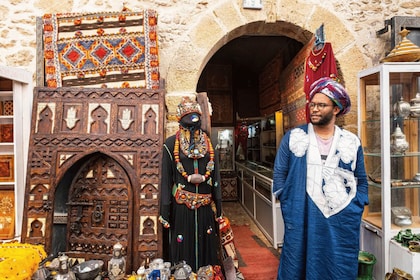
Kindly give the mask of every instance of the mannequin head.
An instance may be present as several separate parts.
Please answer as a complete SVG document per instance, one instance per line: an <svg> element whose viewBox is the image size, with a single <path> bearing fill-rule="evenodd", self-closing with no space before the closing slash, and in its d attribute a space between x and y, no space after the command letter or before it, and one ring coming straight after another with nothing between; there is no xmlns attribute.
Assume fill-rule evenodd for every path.
<svg viewBox="0 0 420 280"><path fill-rule="evenodd" d="M200 106L197 102L192 100L188 97L183 97L182 101L181 102L178 106L177 113L177 117L180 125L185 128L188 129L196 129L200 128L201 124L201 110Z"/></svg>

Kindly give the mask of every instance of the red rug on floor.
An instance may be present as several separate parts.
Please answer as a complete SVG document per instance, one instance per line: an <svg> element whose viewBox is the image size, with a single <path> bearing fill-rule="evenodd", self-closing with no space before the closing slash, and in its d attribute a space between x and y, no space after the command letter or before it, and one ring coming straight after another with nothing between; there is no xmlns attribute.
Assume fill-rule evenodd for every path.
<svg viewBox="0 0 420 280"><path fill-rule="evenodd" d="M232 227L234 238L234 242L239 261L239 269L246 280L273 280L277 279L277 273L279 262L279 254L273 247L268 247L250 230L249 226L238 226L232 225Z"/></svg>

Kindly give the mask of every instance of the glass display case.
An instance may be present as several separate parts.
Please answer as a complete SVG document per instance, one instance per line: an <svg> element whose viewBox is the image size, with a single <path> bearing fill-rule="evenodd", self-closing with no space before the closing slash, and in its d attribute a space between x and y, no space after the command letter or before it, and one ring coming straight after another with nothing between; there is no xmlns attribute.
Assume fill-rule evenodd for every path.
<svg viewBox="0 0 420 280"><path fill-rule="evenodd" d="M263 165L269 168L273 167L276 154L280 141L283 136L283 114L281 110L248 125L247 154L247 160Z"/></svg>
<svg viewBox="0 0 420 280"><path fill-rule="evenodd" d="M420 231L420 142L419 134L420 116L420 63L402 62L395 63L386 63L361 71L358 76L359 80L359 94L358 98L359 118L359 135L363 146L369 186L369 204L366 208L363 216L361 232L361 249L373 253L378 261L375 267L375 279L383 279L386 273L392 271L392 265L390 255L390 243L392 239L399 231L409 228L414 232Z"/></svg>
<svg viewBox="0 0 420 280"><path fill-rule="evenodd" d="M234 147L234 130L232 126L227 128L214 128L217 132L217 143L216 148L219 152L219 162L221 171L233 171L234 169L235 154Z"/></svg>
<svg viewBox="0 0 420 280"><path fill-rule="evenodd" d="M234 127L213 127L212 129L211 136L214 147L218 152L217 154L220 168L222 193L222 201L236 201L238 197L237 183L235 169L235 146Z"/></svg>
<svg viewBox="0 0 420 280"><path fill-rule="evenodd" d="M282 247L283 243L284 229L284 225L279 200L276 199L272 192L273 170L253 162L248 161L246 162L236 162L236 166L238 178L238 185L241 190L240 201L246 211L266 237L272 244L274 248Z"/></svg>
<svg viewBox="0 0 420 280"><path fill-rule="evenodd" d="M261 122L261 128L262 126L261 133L261 160L262 164L268 167L272 168L274 164L276 153L281 139L283 135L283 116L282 111L274 112L276 113L265 118Z"/></svg>
<svg viewBox="0 0 420 280"><path fill-rule="evenodd" d="M261 121L259 120L249 125L248 126L247 150L247 154L246 159L253 162L260 163L261 161L261 145L260 141L261 127Z"/></svg>

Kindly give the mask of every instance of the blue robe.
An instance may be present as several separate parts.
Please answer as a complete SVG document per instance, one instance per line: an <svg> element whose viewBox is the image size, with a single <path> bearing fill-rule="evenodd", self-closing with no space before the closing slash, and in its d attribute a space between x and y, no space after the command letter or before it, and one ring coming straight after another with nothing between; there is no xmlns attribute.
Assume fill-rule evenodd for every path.
<svg viewBox="0 0 420 280"><path fill-rule="evenodd" d="M277 153L274 167L273 186L273 192L280 202L285 228L284 243L281 254L277 279L300 279L313 280L328 279L352 280L357 279L360 226L361 218L364 208L368 203L368 187L364 162L363 151L358 137L352 133L336 126L330 152L324 164L322 161L312 123L288 131L283 138Z"/></svg>

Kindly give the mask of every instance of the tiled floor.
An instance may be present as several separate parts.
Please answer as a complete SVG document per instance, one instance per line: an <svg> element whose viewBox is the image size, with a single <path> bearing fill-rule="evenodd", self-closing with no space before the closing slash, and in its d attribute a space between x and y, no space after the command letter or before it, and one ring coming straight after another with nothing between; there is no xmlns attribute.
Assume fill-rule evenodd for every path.
<svg viewBox="0 0 420 280"><path fill-rule="evenodd" d="M251 231L255 233L256 236L264 242L267 247L272 247L272 245L267 239L263 233L259 230L258 226L254 223L252 219L247 213L243 207L240 203L235 201L233 202L227 202L225 200L222 204L223 211L225 216L230 220L231 224L236 225L249 225Z"/></svg>

